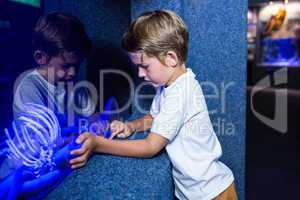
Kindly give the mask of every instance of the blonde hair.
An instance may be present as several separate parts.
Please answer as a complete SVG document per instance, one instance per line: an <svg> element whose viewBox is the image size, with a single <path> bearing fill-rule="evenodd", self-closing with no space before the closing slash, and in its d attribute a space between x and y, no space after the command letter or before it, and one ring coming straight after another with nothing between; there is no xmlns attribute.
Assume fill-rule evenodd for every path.
<svg viewBox="0 0 300 200"><path fill-rule="evenodd" d="M140 51L145 54L149 56L155 56L161 61L168 51L174 51L177 55L180 65L186 61L188 48L188 33L187 28L185 24L181 18L172 11L164 10L154 10L156 11L146 12L140 15L136 20L132 22L129 28L125 33L123 37L122 44L125 50L129 52L133 52Z"/></svg>

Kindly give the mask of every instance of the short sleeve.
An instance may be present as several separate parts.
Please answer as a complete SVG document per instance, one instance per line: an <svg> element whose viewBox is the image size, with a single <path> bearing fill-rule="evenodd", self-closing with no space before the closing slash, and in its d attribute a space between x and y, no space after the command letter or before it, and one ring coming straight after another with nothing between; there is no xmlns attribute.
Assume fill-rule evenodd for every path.
<svg viewBox="0 0 300 200"><path fill-rule="evenodd" d="M155 118L159 112L160 108L160 104L159 106L160 100L160 96L162 89L161 87L157 89L156 94L153 99L150 110L150 113L153 118Z"/></svg>
<svg viewBox="0 0 300 200"><path fill-rule="evenodd" d="M17 117L20 113L24 111L25 107L24 109L25 104L29 103L33 103L41 105L45 105L42 95L38 90L33 84L25 83L27 84L20 84L18 88L16 90L14 94L13 108L14 116L15 117Z"/></svg>
<svg viewBox="0 0 300 200"><path fill-rule="evenodd" d="M162 94L160 95L165 95L161 100L161 102L159 102L160 107L159 112L154 118L152 124L151 132L158 134L164 137L170 141L172 141L178 133L181 126L182 126L184 119L184 109L185 101L182 95L175 90L174 90L166 94Z"/></svg>

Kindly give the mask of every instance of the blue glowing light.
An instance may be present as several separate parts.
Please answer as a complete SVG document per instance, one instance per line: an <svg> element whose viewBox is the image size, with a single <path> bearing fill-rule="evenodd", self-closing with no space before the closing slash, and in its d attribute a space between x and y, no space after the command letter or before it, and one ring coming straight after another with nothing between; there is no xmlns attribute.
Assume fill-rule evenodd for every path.
<svg viewBox="0 0 300 200"><path fill-rule="evenodd" d="M25 111L16 121L12 123L12 133L10 133L8 129L5 129L5 133L7 138L6 143L9 148L7 157L13 160L17 163L26 167L37 177L41 175L41 173L47 171L52 170L55 165L53 161L53 154L55 149L62 140L59 122L57 120L53 111L43 106L35 104L27 104L25 107Z"/></svg>
<svg viewBox="0 0 300 200"><path fill-rule="evenodd" d="M72 170L70 169L69 160L76 157L70 154L70 151L80 148L82 144L75 144L75 138L64 145L64 138L70 136L68 133L72 134L78 130L77 135L81 133L81 127L68 127L68 132L61 128L59 122L51 109L35 104L31 103L25 105L25 109L13 123L11 129L5 129L5 134L7 138L5 141L7 148L0 151L0 155L4 155L15 164L14 170L5 176L0 182L0 199L15 199L19 198L26 199L40 199L56 187L57 187ZM107 138L110 137L109 124L110 120L118 119L118 105L115 98L110 98L105 105L104 112L96 117L96 125L100 125L100 132L94 132L94 134L103 136ZM88 129L82 131L90 131L90 126L83 126Z"/></svg>

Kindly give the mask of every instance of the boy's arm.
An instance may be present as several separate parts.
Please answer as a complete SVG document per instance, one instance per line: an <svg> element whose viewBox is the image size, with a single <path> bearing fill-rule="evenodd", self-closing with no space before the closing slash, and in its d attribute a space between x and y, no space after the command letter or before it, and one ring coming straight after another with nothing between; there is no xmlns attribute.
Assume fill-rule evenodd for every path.
<svg viewBox="0 0 300 200"><path fill-rule="evenodd" d="M45 103L41 93L38 89L37 86L30 82L25 82L27 83L21 82L19 86L17 88L14 94L13 105L13 109L14 117L16 118L25 111L25 108L26 104L31 103L42 105L47 107L47 105Z"/></svg>
<svg viewBox="0 0 300 200"><path fill-rule="evenodd" d="M134 131L132 132L138 131L136 132L142 131L146 131L150 129L153 121L153 116L152 118L151 114L148 114L143 117L133 121L127 123L127 125Z"/></svg>
<svg viewBox="0 0 300 200"><path fill-rule="evenodd" d="M96 139L98 140L95 150L95 152L101 153L105 153L114 155L123 156L137 157L146 158L150 158L157 154L161 149L165 147L168 141L168 140L158 134L150 133L146 139L138 140L107 140L100 137Z"/></svg>
<svg viewBox="0 0 300 200"><path fill-rule="evenodd" d="M120 121L115 120L110 124L111 134L110 139L114 138L116 136L120 138L124 138L128 137L133 133L137 131L145 131L150 129L152 124L153 119L151 115L152 114L148 114L143 117L133 121L125 123Z"/></svg>
<svg viewBox="0 0 300 200"><path fill-rule="evenodd" d="M72 159L70 163L73 169L78 168L84 166L92 152L112 154L113 155L124 156L145 158L149 158L153 156L159 152L163 148L167 145L168 141L167 139L159 135L154 133L150 133L146 139L140 140L108 140L102 137L98 136L94 136L93 134L87 132L79 136L77 143L82 143L82 147L80 149L74 150L70 153L73 155L78 155L79 157Z"/></svg>

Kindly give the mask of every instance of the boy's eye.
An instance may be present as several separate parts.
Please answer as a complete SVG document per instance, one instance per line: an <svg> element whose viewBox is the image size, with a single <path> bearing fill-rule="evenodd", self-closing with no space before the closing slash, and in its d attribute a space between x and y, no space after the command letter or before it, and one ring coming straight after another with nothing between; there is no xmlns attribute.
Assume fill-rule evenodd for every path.
<svg viewBox="0 0 300 200"><path fill-rule="evenodd" d="M148 65L143 64L139 65L139 67L146 69L150 66Z"/></svg>
<svg viewBox="0 0 300 200"><path fill-rule="evenodd" d="M80 66L73 64L64 64L62 67L65 69L70 69L68 68L72 67L78 68Z"/></svg>
<svg viewBox="0 0 300 200"><path fill-rule="evenodd" d="M72 66L68 64L64 64L66 65L63 65L63 68L67 69L71 67Z"/></svg>

